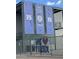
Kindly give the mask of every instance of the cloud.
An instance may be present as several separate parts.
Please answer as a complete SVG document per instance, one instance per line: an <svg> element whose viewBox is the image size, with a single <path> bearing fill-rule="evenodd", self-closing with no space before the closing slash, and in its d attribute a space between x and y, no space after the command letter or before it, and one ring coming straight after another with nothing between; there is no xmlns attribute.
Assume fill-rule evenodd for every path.
<svg viewBox="0 0 79 59"><path fill-rule="evenodd" d="M47 5L55 5L55 2L47 2Z"/></svg>
<svg viewBox="0 0 79 59"><path fill-rule="evenodd" d="M59 0L59 2L58 0L56 4L58 4L56 5L61 4L62 0Z"/></svg>

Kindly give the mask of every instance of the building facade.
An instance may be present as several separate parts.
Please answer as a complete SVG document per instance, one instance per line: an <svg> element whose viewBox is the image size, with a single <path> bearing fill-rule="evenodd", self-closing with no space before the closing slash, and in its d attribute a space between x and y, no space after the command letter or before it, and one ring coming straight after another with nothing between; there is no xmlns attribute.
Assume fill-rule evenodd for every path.
<svg viewBox="0 0 79 59"><path fill-rule="evenodd" d="M60 52L62 55L63 53L62 54L63 50L63 10L59 8L56 8L44 5L39 4L35 4L27 2L21 3L23 2L19 3L16 5L16 51L17 55L19 53L32 53L30 54L37 53L53 53L54 50L55 51ZM54 52L55 53L57 52Z"/></svg>

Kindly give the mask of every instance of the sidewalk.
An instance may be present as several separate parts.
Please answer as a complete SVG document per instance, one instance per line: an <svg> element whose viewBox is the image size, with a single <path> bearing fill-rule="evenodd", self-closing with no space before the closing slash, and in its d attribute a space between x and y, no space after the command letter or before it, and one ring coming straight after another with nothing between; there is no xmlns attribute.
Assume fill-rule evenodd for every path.
<svg viewBox="0 0 79 59"><path fill-rule="evenodd" d="M57 55L49 56L28 56L23 54L21 55L16 55L16 59L63 59L63 56L55 56Z"/></svg>

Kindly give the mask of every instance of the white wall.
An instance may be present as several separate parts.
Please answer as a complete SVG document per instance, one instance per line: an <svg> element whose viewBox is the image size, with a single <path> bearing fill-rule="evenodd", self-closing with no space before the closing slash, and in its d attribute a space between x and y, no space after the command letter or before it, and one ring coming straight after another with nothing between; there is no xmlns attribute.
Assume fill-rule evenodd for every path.
<svg viewBox="0 0 79 59"><path fill-rule="evenodd" d="M62 36L60 37L56 37L56 49L58 50L59 49L63 49L63 37Z"/></svg>
<svg viewBox="0 0 79 59"><path fill-rule="evenodd" d="M56 39L56 49L63 49L63 29L58 29L60 30L55 30L55 35L57 36Z"/></svg>
<svg viewBox="0 0 79 59"><path fill-rule="evenodd" d="M58 36L63 36L63 29L58 29L60 30L55 30L55 35Z"/></svg>

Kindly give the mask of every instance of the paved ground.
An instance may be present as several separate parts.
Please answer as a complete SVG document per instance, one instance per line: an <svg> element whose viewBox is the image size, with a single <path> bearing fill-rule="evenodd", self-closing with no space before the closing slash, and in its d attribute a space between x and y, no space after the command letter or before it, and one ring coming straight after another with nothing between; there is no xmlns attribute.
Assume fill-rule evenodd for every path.
<svg viewBox="0 0 79 59"><path fill-rule="evenodd" d="M21 55L23 56L18 55L20 56L16 56L16 59L63 59L63 56L29 56Z"/></svg>
<svg viewBox="0 0 79 59"><path fill-rule="evenodd" d="M45 58L39 57L40 58L36 57L29 57L27 58L15 58L18 59L64 59L62 58L47 58L43 57Z"/></svg>
<svg viewBox="0 0 79 59"><path fill-rule="evenodd" d="M19 58L15 58L18 59L63 59L63 57L21 57Z"/></svg>

